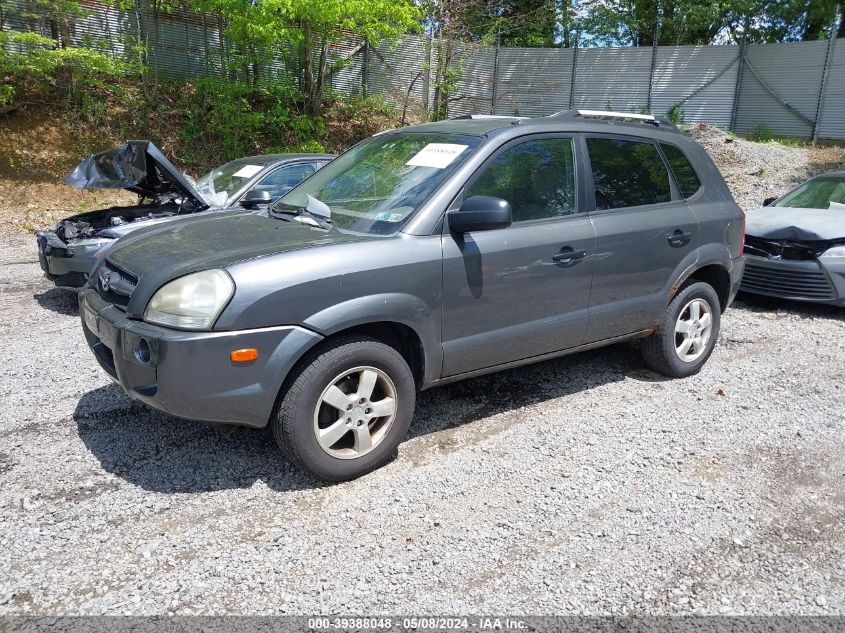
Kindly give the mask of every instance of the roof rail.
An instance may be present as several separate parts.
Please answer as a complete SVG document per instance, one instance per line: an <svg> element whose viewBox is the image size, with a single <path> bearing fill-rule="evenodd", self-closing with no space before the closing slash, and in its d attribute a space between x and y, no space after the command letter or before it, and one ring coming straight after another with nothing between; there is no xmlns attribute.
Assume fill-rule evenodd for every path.
<svg viewBox="0 0 845 633"><path fill-rule="evenodd" d="M449 117L450 120L479 120L490 119L513 120L515 119L522 120L529 118L525 117L502 115L478 114L465 114L452 117Z"/></svg>
<svg viewBox="0 0 845 633"><path fill-rule="evenodd" d="M656 127L664 127L677 130L675 126L665 118L649 114L630 113L604 110L573 109L556 113L547 117L556 120L568 120L578 118L582 118L615 119L621 122L635 122L653 125Z"/></svg>

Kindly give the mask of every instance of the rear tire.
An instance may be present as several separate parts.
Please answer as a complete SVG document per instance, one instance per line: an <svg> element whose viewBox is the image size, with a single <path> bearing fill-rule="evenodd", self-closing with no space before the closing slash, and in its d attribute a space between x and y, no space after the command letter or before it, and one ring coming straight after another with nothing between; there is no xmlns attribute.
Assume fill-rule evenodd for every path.
<svg viewBox="0 0 845 633"><path fill-rule="evenodd" d="M287 384L276 414L270 421L275 439L290 460L318 479L337 482L357 478L383 465L393 457L399 444L406 435L414 412L416 391L413 375L403 357L393 348L373 338L346 336L330 342L308 355L300 365L300 370Z"/></svg>
<svg viewBox="0 0 845 633"><path fill-rule="evenodd" d="M658 329L641 343L641 353L647 365L655 371L670 377L682 378L697 374L708 359L714 348L718 337L720 325L720 304L716 292L709 284L702 282L692 282L682 288L666 308Z"/></svg>

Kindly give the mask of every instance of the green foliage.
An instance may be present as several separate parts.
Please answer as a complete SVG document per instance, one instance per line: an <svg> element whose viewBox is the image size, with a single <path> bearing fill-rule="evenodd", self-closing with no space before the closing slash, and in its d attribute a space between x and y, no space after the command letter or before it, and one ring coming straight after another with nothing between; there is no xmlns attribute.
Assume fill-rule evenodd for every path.
<svg viewBox="0 0 845 633"><path fill-rule="evenodd" d="M133 67L102 52L86 48L70 47L59 47L56 41L30 32L6 31L0 33L0 76L2 83L0 90L0 103L10 103L18 99L37 98L57 89L72 99L83 98L86 93L103 86L106 81L133 72Z"/></svg>
<svg viewBox="0 0 845 633"><path fill-rule="evenodd" d="M752 136L752 140L759 142L767 142L772 141L774 137L770 127L764 123L758 126Z"/></svg>
<svg viewBox="0 0 845 633"><path fill-rule="evenodd" d="M685 124L685 112L681 104L675 104L670 107L666 113L666 117L673 125L678 126Z"/></svg>
<svg viewBox="0 0 845 633"><path fill-rule="evenodd" d="M181 132L182 139L192 148L214 148L215 162L221 163L241 156L260 153L269 149L276 151L322 151L322 146L317 139L326 131L323 117L308 117L298 110L303 96L289 84L275 83L255 87L249 84L207 78L198 80L195 92L186 92L182 106L185 110L186 119ZM198 157L188 157L194 161Z"/></svg>

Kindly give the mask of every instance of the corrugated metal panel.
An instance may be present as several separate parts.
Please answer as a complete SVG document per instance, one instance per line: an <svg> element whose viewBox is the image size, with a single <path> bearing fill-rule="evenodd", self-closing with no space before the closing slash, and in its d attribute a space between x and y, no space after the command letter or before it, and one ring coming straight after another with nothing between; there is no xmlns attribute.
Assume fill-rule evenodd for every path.
<svg viewBox="0 0 845 633"><path fill-rule="evenodd" d="M652 56L651 48L579 49L574 90L571 84L575 52L570 49L501 48L497 65L495 48L471 44L455 44L454 64L461 70L450 104L449 114L486 113L540 116L567 109L572 95L576 107L610 108L635 112L647 105ZM139 0L139 11L123 11L94 0L82 0L90 15L75 21L70 31L74 45L97 49L125 59L139 40L147 45L147 61L162 77L187 78L221 75L221 47L229 48L221 36L217 16L197 14L180 3L158 17L158 46L148 0ZM809 137L812 124L792 111L760 84L754 70L776 94L812 121L816 115L828 42L813 42L749 46L747 52L748 65L743 72L736 122L737 131L752 133L763 124L775 135ZM739 64L735 61L739 49L731 46L659 47L655 60L650 109L661 115L677 102L682 104L687 121L703 121L729 126ZM384 43L368 52L366 69L361 39L350 36L330 49L330 66L338 65L329 78L331 87L345 94L359 94L366 80L369 93L381 95L398 103L431 104L434 90L433 77L439 42L431 43L426 37L408 36L398 43ZM840 41L834 50L819 128L821 138L845 138L845 43ZM50 25L32 0L3 0L4 28L33 31L50 38ZM297 51L283 42L272 62L258 69L262 78L272 80L293 77L300 62Z"/></svg>
<svg viewBox="0 0 845 633"><path fill-rule="evenodd" d="M363 75L364 57L364 43L362 39L350 39L343 48L335 46L334 55L335 64L339 64L340 68L330 74L330 84L332 88L346 95L356 95L361 94L364 79Z"/></svg>
<svg viewBox="0 0 845 633"><path fill-rule="evenodd" d="M652 55L652 48L608 48L604 49L582 49L578 51L575 86L575 106L585 108L608 108L619 111L638 112L647 105Z"/></svg>
<svg viewBox="0 0 845 633"><path fill-rule="evenodd" d="M415 36L410 36L399 42L386 42L372 49L369 54L369 66L366 72L368 80L368 93L381 95L397 103L402 103L410 91L410 99L418 103L423 103L427 56L428 50L425 39Z"/></svg>
<svg viewBox="0 0 845 633"><path fill-rule="evenodd" d="M662 116L675 104L681 104L687 122L706 122L725 127L730 126L737 77L739 48L735 46L673 46L658 47L652 90L651 111Z"/></svg>
<svg viewBox="0 0 845 633"><path fill-rule="evenodd" d="M497 89L497 101L494 114L502 115L544 116L569 108L574 50L568 49L501 48L499 54Z"/></svg>
<svg viewBox="0 0 845 633"><path fill-rule="evenodd" d="M818 130L820 139L845 139L845 40L840 39L835 42L823 103L821 118Z"/></svg>
<svg viewBox="0 0 845 633"><path fill-rule="evenodd" d="M815 119L827 45L825 41L755 45L747 47L747 61L766 83L772 87L778 96L811 120ZM765 125L775 136L808 137L811 133L812 126L785 106L762 86L747 64L743 71L740 96L737 111L736 131L753 134L761 125Z"/></svg>
<svg viewBox="0 0 845 633"><path fill-rule="evenodd" d="M495 49L488 47L471 44L458 46L454 59L454 66L458 68L461 74L451 95L448 107L448 116L457 116L467 114L487 114L491 112L493 92L493 75L495 60Z"/></svg>

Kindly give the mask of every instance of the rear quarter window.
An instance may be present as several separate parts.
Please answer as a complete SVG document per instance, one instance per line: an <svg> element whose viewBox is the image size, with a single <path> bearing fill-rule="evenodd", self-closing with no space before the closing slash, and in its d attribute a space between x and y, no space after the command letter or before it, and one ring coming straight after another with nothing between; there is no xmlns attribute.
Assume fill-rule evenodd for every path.
<svg viewBox="0 0 845 633"><path fill-rule="evenodd" d="M676 181L681 193L684 198L689 198L695 194L701 187L701 183L689 161L681 150L674 146L660 143L660 146L674 174Z"/></svg>
<svg viewBox="0 0 845 633"><path fill-rule="evenodd" d="M586 138L592 172L597 210L622 208L663 203L671 200L671 192L668 171L654 143L614 138Z"/></svg>

